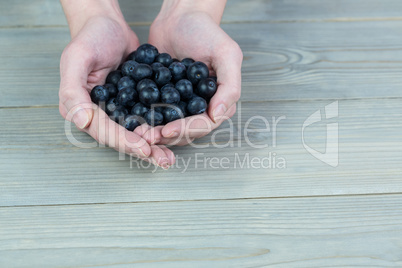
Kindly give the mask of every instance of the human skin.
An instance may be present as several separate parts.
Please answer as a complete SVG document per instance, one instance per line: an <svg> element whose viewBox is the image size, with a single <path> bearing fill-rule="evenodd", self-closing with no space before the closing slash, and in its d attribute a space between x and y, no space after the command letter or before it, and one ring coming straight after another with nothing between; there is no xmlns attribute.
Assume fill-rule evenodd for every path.
<svg viewBox="0 0 402 268"><path fill-rule="evenodd" d="M169 144L184 145L199 137L206 135L235 113L241 90L241 67L243 56L240 48L219 26L226 0L165 0L159 14L151 26L149 42L157 47L160 52L167 52L180 59L189 57L205 62L218 78L218 89L211 101L207 113L175 121L163 126L153 128L146 125L139 127L133 132L129 132L109 119L101 109L93 109L89 93L95 85L103 84L108 73L116 68L127 55L139 46L138 38L125 21L119 7L117 0L61 0L70 29L72 40L63 52L60 64L61 81L59 94L60 100L60 112L64 118L74 122L78 128L87 133L100 143L108 145L121 152L130 153L167 169L175 160L173 153L163 145Z"/></svg>
<svg viewBox="0 0 402 268"><path fill-rule="evenodd" d="M193 116L172 122L166 125L153 128L146 126L139 127L134 131L149 142L156 140L158 144L169 144L184 145L191 142L195 139L206 135L235 113L236 109L236 102L240 99L241 89L241 68L243 57L242 51L236 42L231 39L219 26L227 0L164 0L160 13L150 27L149 42L158 48L160 52L166 52L179 59L189 57L207 64L210 69L218 77L218 87L217 92L210 102L207 113L201 115Z"/></svg>
<svg viewBox="0 0 402 268"><path fill-rule="evenodd" d="M59 94L59 109L62 116L68 120L74 122L79 129L87 133L100 143L105 144L123 153L132 154L166 169L175 162L174 154L164 146L152 145L145 141L140 135L128 131L123 127L110 120L104 111L93 107L89 93L95 85L104 84L107 74L118 67L122 59L139 46L138 38L125 21L116 0L61 0L62 5L69 25L72 40L63 51L60 62L60 72L61 78Z"/></svg>

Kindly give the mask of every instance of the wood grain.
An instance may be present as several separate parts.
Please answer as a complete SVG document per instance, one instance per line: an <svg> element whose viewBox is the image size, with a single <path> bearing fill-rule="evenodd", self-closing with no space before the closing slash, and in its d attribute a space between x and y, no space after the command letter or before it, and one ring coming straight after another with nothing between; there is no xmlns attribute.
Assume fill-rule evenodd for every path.
<svg viewBox="0 0 402 268"><path fill-rule="evenodd" d="M223 25L224 29L239 43L243 50L245 57L243 65L243 92L241 100L246 101L297 100L362 98L389 98L402 97L399 87L402 83L402 46L402 22L350 22L346 23L327 23L253 24ZM59 73L58 69L61 52L69 41L68 29L1 29L0 34L0 60L4 63L0 68L0 94L7 94L8 98L0 98L0 107L47 105L58 105ZM148 27L140 26L134 28L143 43L147 38ZM367 36L376 36L376 39L367 40Z"/></svg>
<svg viewBox="0 0 402 268"><path fill-rule="evenodd" d="M124 204L106 204L71 206L49 206L0 208L0 266L12 268L35 267L131 267L135 266L144 267L262 267L270 266L281 267L400 267L402 246L402 195L397 195L380 196L277 199L270 199L185 202L175 202Z"/></svg>
<svg viewBox="0 0 402 268"><path fill-rule="evenodd" d="M179 162L170 171L154 170L128 158L121 161L115 151L105 148L80 149L69 143L64 132L64 123L56 108L0 109L0 124L3 128L0 138L0 206L65 204L152 201L221 199L271 197L336 195L375 193L402 193L400 180L402 155L401 130L402 102L398 99L339 101L339 117L317 123L305 129L304 144L325 153L326 123L339 123L339 166L334 168L316 159L305 150L302 140L302 125L309 116L331 102L325 101L297 102L242 103L240 112L233 119L233 132L240 131L241 136L235 134L232 145L228 144L228 122L221 128L222 132L216 136L217 144L225 148L213 148L211 134L197 142L210 147L196 149L191 147L173 148ZM247 142L244 130L246 123L254 116L261 116L250 121L248 130L268 129L261 117L266 118L271 131L250 132L248 137L251 144ZM76 140L87 143L93 140L85 134L73 131ZM277 124L276 143L274 147L273 121L281 117L287 117ZM266 161L262 164L251 164L252 159ZM285 162L286 167L278 165L280 161ZM267 148L254 148L254 145L265 146ZM273 153L277 164L273 164ZM221 167L217 161L223 161ZM183 161L188 165L186 170ZM242 166L245 158L247 163Z"/></svg>
<svg viewBox="0 0 402 268"><path fill-rule="evenodd" d="M372 20L402 20L399 10L402 10L402 3L397 0L340 0L336 1L326 0L289 0L285 1L277 0L253 0L249 1L235 0L229 0L223 18L223 23L231 23L263 21L273 22L312 21L316 22L327 21L348 21L359 20L363 21ZM59 1L45 0L36 0L32 1L22 0L3 0L0 12L0 27L65 27L67 24ZM134 1L130 0L120 0L119 2L123 13L127 21L131 24L150 24L158 13L162 2L161 0Z"/></svg>

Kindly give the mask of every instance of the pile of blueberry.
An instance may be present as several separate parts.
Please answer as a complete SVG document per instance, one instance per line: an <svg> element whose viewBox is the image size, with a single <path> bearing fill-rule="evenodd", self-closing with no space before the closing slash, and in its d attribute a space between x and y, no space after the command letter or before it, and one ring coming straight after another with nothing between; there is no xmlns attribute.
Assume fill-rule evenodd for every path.
<svg viewBox="0 0 402 268"><path fill-rule="evenodd" d="M167 53L159 53L156 47L149 44L143 44L135 51L130 54L127 59L117 70L110 72L106 79L106 85L98 85L93 88L90 94L92 101L100 106L109 116L113 120L131 131L145 122L152 126L162 125L187 116L200 114L206 111L209 101L213 96L217 89L216 77L209 77L208 67L203 63L186 57L181 61L174 59Z"/></svg>

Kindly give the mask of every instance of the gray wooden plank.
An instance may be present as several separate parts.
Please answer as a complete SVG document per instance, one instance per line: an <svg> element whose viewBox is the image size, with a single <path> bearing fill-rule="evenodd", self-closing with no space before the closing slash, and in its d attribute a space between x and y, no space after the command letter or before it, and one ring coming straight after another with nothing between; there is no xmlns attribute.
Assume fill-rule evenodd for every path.
<svg viewBox="0 0 402 268"><path fill-rule="evenodd" d="M109 204L70 206L40 206L34 207L0 208L0 266L12 268L35 267L162 267L266 267L271 265L278 267L401 267L402 235L402 195L397 195L381 196L279 199L257 200L239 200L188 202L170 202L127 204Z"/></svg>
<svg viewBox="0 0 402 268"><path fill-rule="evenodd" d="M254 24L223 25L224 29L241 45L245 56L243 67L243 101L268 100L296 100L395 97L401 97L402 92L398 89L402 83L401 69L402 65L402 22L351 22L349 23L322 23ZM58 105L58 68L60 54L69 40L69 35L66 29L2 29L0 36L0 60L3 64L0 68L0 93L8 98L0 98L0 107L46 105ZM134 28L142 42L146 42L148 27L139 26ZM376 38L367 39L371 36L376 36Z"/></svg>
<svg viewBox="0 0 402 268"><path fill-rule="evenodd" d="M173 148L179 162L168 171L156 170L129 159L119 160L118 153L108 148L81 149L69 143L64 131L64 123L56 108L16 109L0 109L0 123L2 130L0 137L0 206L67 204L150 201L185 200L332 195L379 193L402 193L402 185L400 180L402 155L401 131L402 101L398 99L379 99L375 100L355 100L339 101L339 117L320 122L305 129L304 144L325 153L326 123L339 123L339 166L334 168L313 157L305 148L302 141L302 125L311 114L331 103L327 101L297 102L243 103L238 113L233 119L234 143L223 148L213 147L211 134L197 142L210 147L196 149L191 147ZM269 122L271 132L251 132L248 136L252 144L267 145L266 149L255 148L246 141L244 131L246 124L254 116L261 116ZM229 140L228 129L230 125L226 122L217 138L218 144L224 146ZM260 119L252 119L247 129L265 129L265 123ZM87 143L93 140L85 134L73 131L77 140ZM277 124L277 131L273 132L273 122L282 116L286 117ZM252 158L256 161L264 161L263 165L250 163ZM277 140L274 147L274 132ZM281 166L279 162L285 162L286 166ZM222 167L215 161L222 161ZM241 136L235 133L240 130Z"/></svg>
<svg viewBox="0 0 402 268"><path fill-rule="evenodd" d="M285 1L277 0L254 0L250 1L234 0L229 0L223 18L224 23L238 22L259 21L284 22L289 21L324 21L331 20L335 21L354 20L385 20L389 19L393 20L402 19L398 11L402 9L402 3L397 0L340 0L336 1L326 0L289 0ZM2 7L0 11L0 27L31 26L66 26L66 21L61 7L59 1L45 0L36 0L32 1L22 0L7 1L2 1ZM158 13L162 2L161 0L136 1L128 0L120 0L120 5L126 20L132 23L151 23Z"/></svg>

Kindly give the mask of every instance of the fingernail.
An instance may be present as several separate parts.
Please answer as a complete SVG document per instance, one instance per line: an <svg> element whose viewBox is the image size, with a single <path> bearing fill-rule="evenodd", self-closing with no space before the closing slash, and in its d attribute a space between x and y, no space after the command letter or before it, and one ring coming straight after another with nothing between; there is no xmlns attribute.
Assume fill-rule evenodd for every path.
<svg viewBox="0 0 402 268"><path fill-rule="evenodd" d="M160 165L162 169L167 170L171 167L170 166L168 163L164 163Z"/></svg>
<svg viewBox="0 0 402 268"><path fill-rule="evenodd" d="M215 122L215 123L226 113L227 109L224 104L220 104L213 112L213 118Z"/></svg>
<svg viewBox="0 0 402 268"><path fill-rule="evenodd" d="M86 109L80 109L74 114L74 118L73 120L77 127L81 129L83 129L88 125L89 119L88 113L84 110Z"/></svg>
<svg viewBox="0 0 402 268"><path fill-rule="evenodd" d="M177 137L179 134L175 131L171 132L168 136L165 136L169 138Z"/></svg>
<svg viewBox="0 0 402 268"><path fill-rule="evenodd" d="M138 149L144 157L148 157L149 156L145 154L142 149L138 148Z"/></svg>

